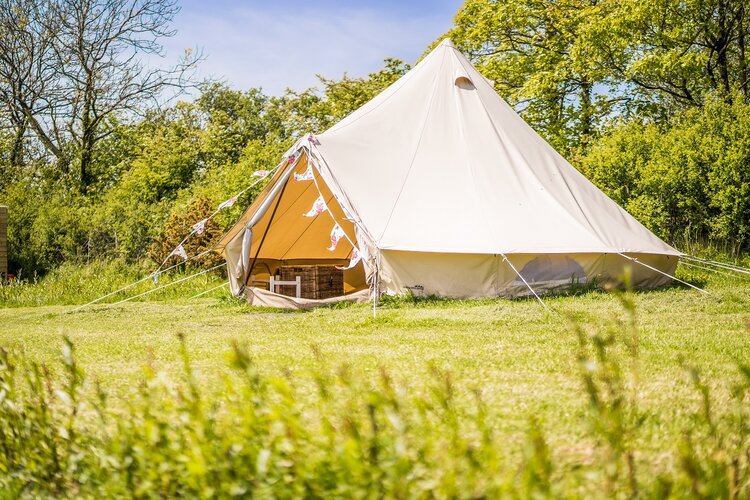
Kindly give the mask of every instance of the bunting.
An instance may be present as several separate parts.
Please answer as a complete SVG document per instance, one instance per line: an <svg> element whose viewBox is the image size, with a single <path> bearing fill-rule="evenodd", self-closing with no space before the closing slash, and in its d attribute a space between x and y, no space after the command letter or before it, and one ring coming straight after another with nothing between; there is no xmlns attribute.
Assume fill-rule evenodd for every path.
<svg viewBox="0 0 750 500"><path fill-rule="evenodd" d="M266 177L270 172L271 171L265 170L259 170L252 173L252 177Z"/></svg>
<svg viewBox="0 0 750 500"><path fill-rule="evenodd" d="M327 249L332 252L335 251L337 246L339 242L345 235L344 231L338 223L335 224L330 234L331 246Z"/></svg>
<svg viewBox="0 0 750 500"><path fill-rule="evenodd" d="M188 256L182 244L180 244L171 252L170 256L178 256L182 258L182 259L186 261L188 260Z"/></svg>
<svg viewBox="0 0 750 500"><path fill-rule="evenodd" d="M228 208L233 206L237 200L237 196L233 196L233 197L221 203L218 207L217 211L223 210L224 208Z"/></svg>
<svg viewBox="0 0 750 500"><path fill-rule="evenodd" d="M314 217L322 213L327 210L327 206L321 194L315 201L312 207L308 212L304 214L304 217Z"/></svg>
<svg viewBox="0 0 750 500"><path fill-rule="evenodd" d="M336 266L337 269L342 270L347 270L351 269L357 265L361 261L362 257L358 249L354 247L348 266L344 267Z"/></svg>
<svg viewBox="0 0 750 500"><path fill-rule="evenodd" d="M205 228L206 224L209 219L207 218L195 223L192 227L194 232L199 235L203 234L205 232Z"/></svg>
<svg viewBox="0 0 750 500"><path fill-rule="evenodd" d="M309 164L308 166L304 173L300 174L296 173L294 175L295 180L298 181L307 181L312 180L314 179L314 175L311 164L310 166Z"/></svg>

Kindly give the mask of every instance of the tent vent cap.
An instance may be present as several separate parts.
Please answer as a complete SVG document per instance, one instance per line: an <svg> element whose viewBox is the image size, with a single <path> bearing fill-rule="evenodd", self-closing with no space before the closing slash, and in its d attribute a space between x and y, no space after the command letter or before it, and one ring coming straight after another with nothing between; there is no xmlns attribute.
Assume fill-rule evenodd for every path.
<svg viewBox="0 0 750 500"><path fill-rule="evenodd" d="M455 80L455 85L460 88L466 90L472 90L475 88L473 82L467 76L458 76Z"/></svg>

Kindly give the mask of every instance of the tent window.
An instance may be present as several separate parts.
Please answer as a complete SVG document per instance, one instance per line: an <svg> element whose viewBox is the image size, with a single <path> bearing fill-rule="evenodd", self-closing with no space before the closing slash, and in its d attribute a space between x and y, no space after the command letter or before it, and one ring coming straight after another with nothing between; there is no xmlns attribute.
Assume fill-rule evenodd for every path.
<svg viewBox="0 0 750 500"><path fill-rule="evenodd" d="M455 81L455 85L460 88L466 90L472 90L475 88L472 82L468 77L464 76L458 76Z"/></svg>
<svg viewBox="0 0 750 500"><path fill-rule="evenodd" d="M519 272L529 283L568 280L582 282L586 282L586 275L582 267L579 263L567 256L566 255L542 255L533 259L524 266Z"/></svg>

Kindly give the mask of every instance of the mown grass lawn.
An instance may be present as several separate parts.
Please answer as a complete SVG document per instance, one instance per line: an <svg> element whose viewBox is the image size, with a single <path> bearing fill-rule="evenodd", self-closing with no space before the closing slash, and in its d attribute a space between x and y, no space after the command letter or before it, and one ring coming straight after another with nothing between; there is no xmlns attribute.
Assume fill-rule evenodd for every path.
<svg viewBox="0 0 750 500"><path fill-rule="evenodd" d="M521 442L532 418L539 420L555 456L567 461L591 460L586 400L577 359L579 344L573 323L590 332L612 328L625 317L616 296L598 291L576 296L549 298L545 301L556 313L547 312L534 300L513 300L394 302L379 308L375 320L369 305L291 313L255 309L214 298L129 303L113 307L99 306L72 314L69 306L0 309L0 344L21 348L30 358L46 362L53 370L60 370L59 354L63 336L69 337L76 347L79 362L89 379L98 379L115 400L121 400L137 389L145 365L179 380L182 374L178 335L183 333L201 385L209 392L219 394L223 377L228 373L227 355L234 340L248 347L262 372L272 375L288 370L301 377L321 364L330 367L348 366L359 376L376 379L383 368L397 381L417 392L427 390L432 365L449 371L461 397L467 398L472 389L479 388L489 407L493 425L512 449ZM697 366L711 390L713 409L718 415L733 412L729 393L738 379L738 363L750 364L750 281L692 274L689 278L705 286L711 295L677 287L635 294L639 330L638 401L646 416L637 436L638 459L650 473L670 468L675 445L701 412L701 398L687 377L686 366Z"/></svg>

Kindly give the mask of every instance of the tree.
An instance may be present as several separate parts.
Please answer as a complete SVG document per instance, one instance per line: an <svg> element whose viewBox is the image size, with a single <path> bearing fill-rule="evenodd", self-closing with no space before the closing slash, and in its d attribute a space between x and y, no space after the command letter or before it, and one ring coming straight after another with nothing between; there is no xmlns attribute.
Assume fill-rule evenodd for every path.
<svg viewBox="0 0 750 500"><path fill-rule="evenodd" d="M744 0L659 0L644 2L637 0L605 0L600 6L604 15L596 25L592 25L587 42L590 46L591 63L609 71L612 77L628 86L627 91L640 96L640 104L648 106L657 105L658 110L668 114L685 107L702 105L708 94L721 95L729 104L736 93L746 99L750 96L750 76L748 72L747 35L750 25Z"/></svg>
<svg viewBox="0 0 750 500"><path fill-rule="evenodd" d="M189 81L190 73L201 57L188 51L176 66L168 69L148 68L142 61L143 55L161 55L160 39L175 34L168 26L179 10L174 0L44 0L36 3L23 0L0 0L0 102L5 108L19 145L30 131L55 161L61 174L75 176L83 190L96 180L95 163L98 143L114 132L114 117L136 113L158 104L166 89L182 90Z"/></svg>
<svg viewBox="0 0 750 500"><path fill-rule="evenodd" d="M285 125L285 133L293 137L309 132L322 132L373 98L409 70L409 65L397 59L387 58L382 69L363 78L352 78L345 74L339 81L317 75L323 86L322 93L316 88L311 88L301 92L288 91L282 98L274 100L277 114Z"/></svg>
<svg viewBox="0 0 750 500"><path fill-rule="evenodd" d="M602 17L596 0L468 0L456 15L455 26L448 34L459 48L469 56L487 78L494 81L497 91L520 111L526 120L544 135L555 146L564 150L586 140L595 133L599 118L606 115L614 101L600 91L610 84L607 73L588 63L588 52L581 42L583 34Z"/></svg>

